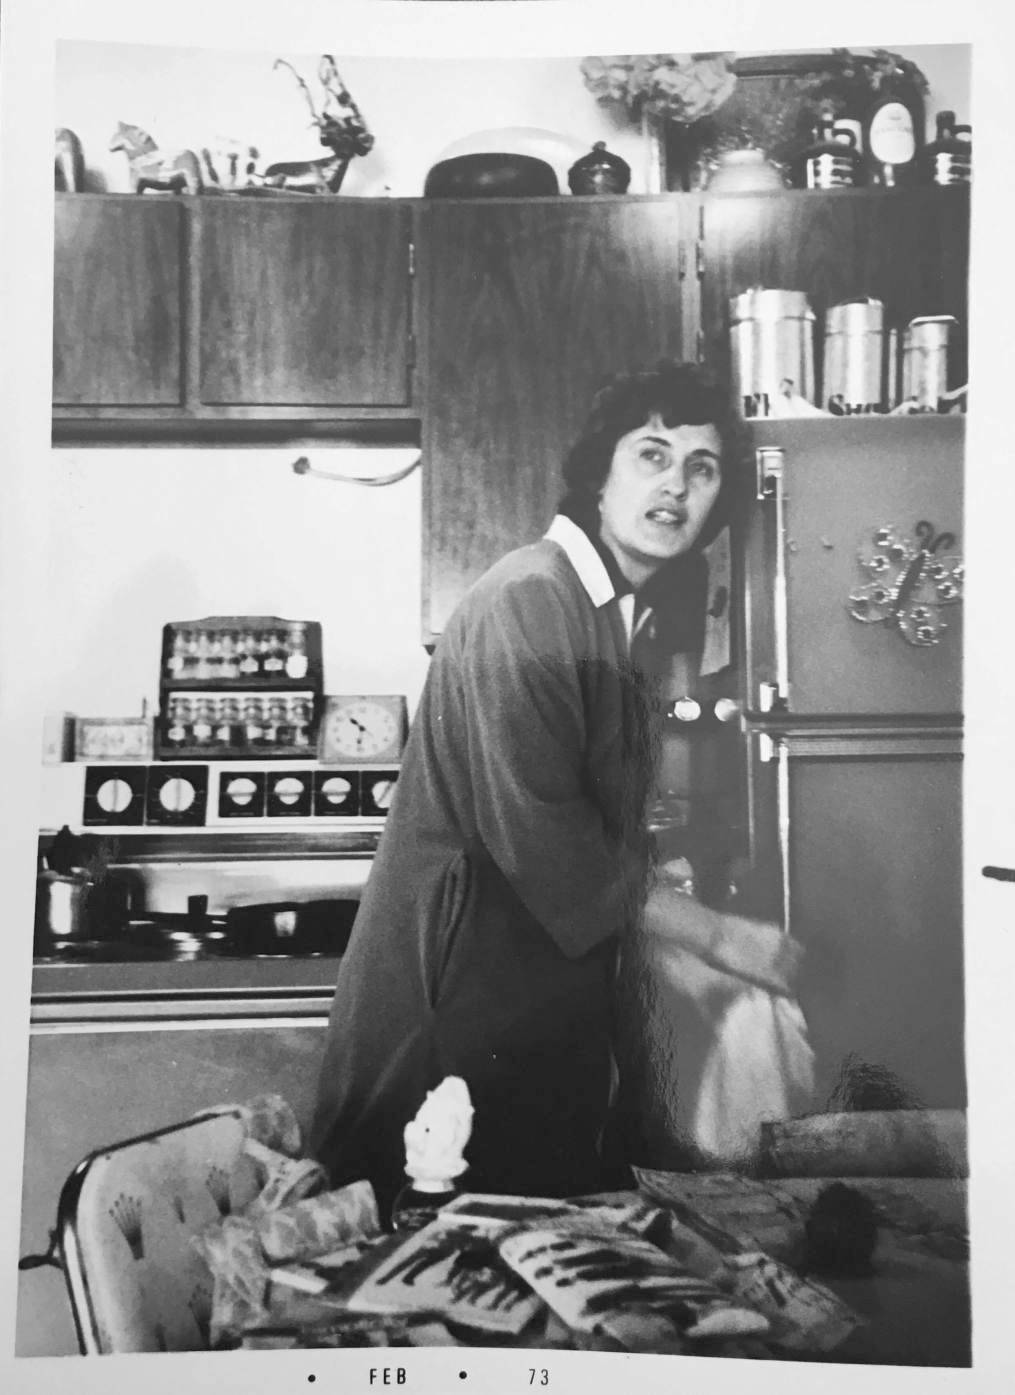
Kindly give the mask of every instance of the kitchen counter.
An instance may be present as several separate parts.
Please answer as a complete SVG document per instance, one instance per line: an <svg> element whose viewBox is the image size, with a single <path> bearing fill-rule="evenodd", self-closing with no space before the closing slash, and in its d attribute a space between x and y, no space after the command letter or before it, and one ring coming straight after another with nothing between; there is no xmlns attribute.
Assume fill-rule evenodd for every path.
<svg viewBox="0 0 1015 1395"><path fill-rule="evenodd" d="M191 961L68 962L40 961L33 968L31 1020L33 1031L57 1024L134 1025L143 1021L165 1021L273 1018L326 1019L341 958L337 956L287 958L211 956Z"/></svg>

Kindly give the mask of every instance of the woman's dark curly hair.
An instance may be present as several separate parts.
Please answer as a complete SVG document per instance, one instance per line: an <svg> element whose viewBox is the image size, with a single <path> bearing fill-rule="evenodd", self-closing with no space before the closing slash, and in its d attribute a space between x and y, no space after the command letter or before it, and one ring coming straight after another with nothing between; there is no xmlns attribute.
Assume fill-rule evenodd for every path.
<svg viewBox="0 0 1015 1395"><path fill-rule="evenodd" d="M740 434L737 421L732 412L729 393L699 365L664 360L651 370L622 374L610 380L597 394L583 431L566 458L562 472L566 490L559 509L595 538L599 532L599 496L609 473L616 445L621 438L658 417L666 427L713 424L719 432L723 448L721 489L696 545L698 549L712 540L728 520L729 499Z"/></svg>

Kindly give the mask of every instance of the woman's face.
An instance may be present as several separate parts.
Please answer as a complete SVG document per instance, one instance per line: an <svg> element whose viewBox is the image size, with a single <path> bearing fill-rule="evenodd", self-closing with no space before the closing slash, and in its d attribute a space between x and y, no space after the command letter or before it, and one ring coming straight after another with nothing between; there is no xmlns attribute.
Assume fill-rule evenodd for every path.
<svg viewBox="0 0 1015 1395"><path fill-rule="evenodd" d="M716 427L712 424L667 426L657 417L619 439L600 498L601 537L613 553L624 575L637 588L667 561L687 551L696 540L719 493L721 481L721 437Z"/></svg>

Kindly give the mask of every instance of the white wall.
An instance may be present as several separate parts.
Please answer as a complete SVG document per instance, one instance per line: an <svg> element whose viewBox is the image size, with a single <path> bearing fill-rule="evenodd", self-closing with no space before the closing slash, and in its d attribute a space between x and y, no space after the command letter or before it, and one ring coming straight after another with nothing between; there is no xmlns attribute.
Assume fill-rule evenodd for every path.
<svg viewBox="0 0 1015 1395"><path fill-rule="evenodd" d="M100 43L60 43L56 63L56 122L78 132L97 188L127 190L127 157L107 152L108 142L118 120L145 127L164 148L214 146L219 137L232 137L259 148L263 165L279 159L311 158L322 154L304 97L290 71L272 69L276 56L291 62L317 95L317 53L252 53ZM597 104L584 85L577 58L479 59L344 58L337 50L340 71L377 141L372 153L351 163L342 193L420 195L427 171L448 144L477 131L508 127L538 128L564 137L559 172L600 138L632 165L632 193L643 188L644 152L637 129ZM933 132L933 112L949 106L969 120L969 46L925 46L897 50L919 63L931 85L927 116Z"/></svg>
<svg viewBox="0 0 1015 1395"><path fill-rule="evenodd" d="M420 637L420 472L388 487L364 488L292 473L296 450L60 450L52 451L49 461L48 565L46 710L66 710L81 715L139 715L142 698L156 706L161 629L166 622L215 614L271 614L322 622L327 692L405 692L415 702L427 665ZM340 451L308 449L312 464L329 469L349 469ZM354 463L381 474L388 452L358 451Z"/></svg>

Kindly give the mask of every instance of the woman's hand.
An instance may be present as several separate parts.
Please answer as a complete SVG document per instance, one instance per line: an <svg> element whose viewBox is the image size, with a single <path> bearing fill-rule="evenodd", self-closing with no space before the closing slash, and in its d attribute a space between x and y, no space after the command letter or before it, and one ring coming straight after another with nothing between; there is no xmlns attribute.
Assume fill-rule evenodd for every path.
<svg viewBox="0 0 1015 1395"><path fill-rule="evenodd" d="M644 931L660 941L690 952L714 968L778 994L793 996L804 949L777 925L719 912L703 905L677 883L661 878L652 889L646 903L643 921Z"/></svg>

